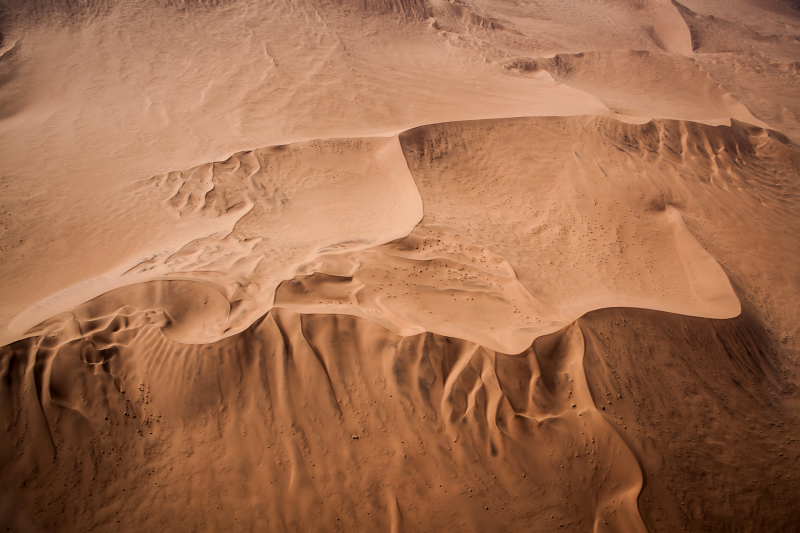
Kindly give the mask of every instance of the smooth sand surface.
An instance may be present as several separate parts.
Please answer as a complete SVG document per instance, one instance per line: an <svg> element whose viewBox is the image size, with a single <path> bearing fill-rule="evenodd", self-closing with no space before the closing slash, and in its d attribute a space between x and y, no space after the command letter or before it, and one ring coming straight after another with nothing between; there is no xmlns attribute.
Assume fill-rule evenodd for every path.
<svg viewBox="0 0 800 533"><path fill-rule="evenodd" d="M610 0L513 2L502 0L179 0L117 1L5 0L0 3L0 415L0 525L11 531L615 531L795 531L800 520L800 368L800 6L793 0Z"/></svg>

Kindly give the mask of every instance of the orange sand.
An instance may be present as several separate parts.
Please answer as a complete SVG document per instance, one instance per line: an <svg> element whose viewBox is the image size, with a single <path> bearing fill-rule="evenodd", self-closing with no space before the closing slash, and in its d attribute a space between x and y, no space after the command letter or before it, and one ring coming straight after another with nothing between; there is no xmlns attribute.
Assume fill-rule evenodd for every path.
<svg viewBox="0 0 800 533"><path fill-rule="evenodd" d="M4 0L0 6L0 385L0 524L11 531L718 531L795 531L800 521L800 376L800 6L792 0L540 0L532 3L494 0L146 0Z"/></svg>

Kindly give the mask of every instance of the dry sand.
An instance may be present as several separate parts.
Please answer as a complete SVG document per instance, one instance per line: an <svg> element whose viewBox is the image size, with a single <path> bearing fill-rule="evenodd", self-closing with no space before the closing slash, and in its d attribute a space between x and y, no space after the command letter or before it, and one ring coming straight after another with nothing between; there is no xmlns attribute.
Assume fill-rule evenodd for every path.
<svg viewBox="0 0 800 533"><path fill-rule="evenodd" d="M800 6L794 0L539 0L219 0L2 0L0 4L0 415L0 525L8 531L590 531L798 531L800 478Z"/></svg>

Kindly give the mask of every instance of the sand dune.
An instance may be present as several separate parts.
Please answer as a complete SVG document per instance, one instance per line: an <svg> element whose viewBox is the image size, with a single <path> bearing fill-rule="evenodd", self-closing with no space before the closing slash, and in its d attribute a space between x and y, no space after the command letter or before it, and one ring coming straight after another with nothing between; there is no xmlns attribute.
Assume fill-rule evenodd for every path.
<svg viewBox="0 0 800 533"><path fill-rule="evenodd" d="M13 251L0 267L11 291L2 302L0 322L6 325L33 305L66 291L77 294L74 305L112 287L115 282L95 284L84 294L87 279L116 278L138 259L168 247L164 240L182 232L158 203L127 189L142 178L224 160L236 152L317 139L390 136L423 124L504 117L567 115L610 115L636 123L659 117L721 124L732 118L759 125L796 133L796 116L784 111L789 95L758 104L768 116L757 118L731 95L737 91L749 98L752 77L730 84L727 70L717 79L683 56L669 55L647 35L654 10L678 9L662 3L595 3L578 9L550 2L515 10L490 4L431 4L424 15L404 16L389 24L403 10L417 14L417 8L359 2L342 11L333 4L198 3L197 7L168 2L148 7L95 3L70 8L58 3L39 2L10 10L4 33L4 105L10 112L0 124L5 182L4 211L10 213L6 247ZM498 23L487 26L464 21L467 12ZM157 228L169 229L169 237L151 238ZM445 24L454 9L461 14L451 27ZM5 343L19 337L19 330L2 335ZM57 226L43 235L29 229ZM25 209L17 209L15 198L25 198ZM73 25L61 23L66 10ZM48 265L59 264L56 276ZM599 21L614 20L613 28Z"/></svg>
<svg viewBox="0 0 800 533"><path fill-rule="evenodd" d="M61 527L76 527L88 519L100 528L112 528L119 517L138 528L147 527L303 529L333 528L399 529L401 519L405 529L487 530L497 523L512 531L532 522L584 526L607 521L625 530L644 530L635 505L642 480L635 458L593 405L582 369L583 337L577 325L516 356L501 355L468 342L427 334L401 338L367 320L331 315L300 315L276 310L242 334L208 346L186 346L169 341L152 326L140 328L133 340L104 349L102 332L57 348L45 372L50 382L40 408L34 390L13 390L20 403L36 402L36 409L24 409L16 423L25 432L11 441L18 447L26 435L37 434L41 449L24 448L10 473L38 487L30 493L68 501L94 500L107 490L132 494L92 517L40 517L41 523L61 522ZM73 489L66 494L56 485L51 496L43 480L64 479L56 449L66 448L76 461L93 465L84 483L74 476L64 480ZM22 382L34 379L25 369L28 353L37 343L16 344L9 362ZM185 476L193 480L166 502L150 499L151 486L173 486ZM213 494L192 494L213 480ZM83 437L97 433L103 452ZM208 508L209 501L220 501L224 514ZM70 376L77 376L84 392L78 395ZM48 464L47 470L31 473L36 464Z"/></svg>
<svg viewBox="0 0 800 533"><path fill-rule="evenodd" d="M520 355L505 355L462 340L429 334L401 338L368 320L337 315L299 315L277 309L243 333L211 345L182 345L169 340L153 325L97 332L56 348L58 336L24 341L4 350L4 362L13 387L4 386L4 397L18 407L8 423L6 480L19 488L3 509L19 527L118 529L117 519L131 528L244 529L509 530L533 527L632 531L698 524L728 525L748 516L746 529L785 528L793 523L792 502L798 487L795 464L796 432L781 408L785 383L762 329L747 318L728 323L631 310L596 312L554 335L542 337ZM784 502L782 514L769 512L775 501ZM12 509L38 508L36 518ZM730 494L721 507L716 496ZM36 383L48 384L38 395Z"/></svg>
<svg viewBox="0 0 800 533"><path fill-rule="evenodd" d="M751 142L748 136L738 140L732 130L677 123L650 123L645 126L630 126L610 121L571 118L452 124L419 128L401 136L402 143L425 204L423 224L408 238L368 251L319 257L321 262L279 290L276 305L307 313L346 312L375 318L398 334L426 331L467 339L498 350L517 354L541 335L554 332L592 310L609 307L638 307L713 318L731 318L739 315L740 305L722 268L697 242L682 220L682 189L707 185L708 178L693 179L683 171L686 157L709 159L725 154L724 143ZM457 301L458 312L445 311ZM689 192L696 199L705 192ZM679 175L684 183L674 184Z"/></svg>
<svg viewBox="0 0 800 533"><path fill-rule="evenodd" d="M11 531L675 531L795 531L800 518L794 499L799 492L800 236L800 9L791 0L618 0L509 2L493 0L178 0L118 1L4 0L0 6L0 312L0 523Z"/></svg>
<svg viewBox="0 0 800 533"><path fill-rule="evenodd" d="M397 139L317 141L238 153L223 162L206 164L181 172L171 172L133 184L124 195L144 199L168 221L141 249L126 246L127 261L110 273L77 291L64 290L18 315L8 327L19 335L49 316L66 311L75 305L76 297L117 289L98 299L99 319L116 307L131 306L145 312L171 305L157 296L139 296L150 290L142 282L166 279L203 282L204 286L188 305L202 305L210 296L225 301L214 317L194 325L194 319L182 321L180 337L171 337L186 343L204 343L243 330L270 308L276 285L319 254L336 250L357 250L384 243L406 235L422 217L421 201L402 155Z"/></svg>

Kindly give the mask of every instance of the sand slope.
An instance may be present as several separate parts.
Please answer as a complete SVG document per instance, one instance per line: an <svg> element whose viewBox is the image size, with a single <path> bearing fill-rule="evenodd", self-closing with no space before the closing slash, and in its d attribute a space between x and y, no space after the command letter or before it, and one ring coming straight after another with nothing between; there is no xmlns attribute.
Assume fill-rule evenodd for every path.
<svg viewBox="0 0 800 533"><path fill-rule="evenodd" d="M191 245L188 261L157 260L138 266L158 279L117 289L47 321L2 351L5 416L4 477L14 481L3 514L19 528L116 530L122 522L142 528L237 529L525 530L563 526L567 530L657 531L673 525L697 530L732 522L746 508L746 530L787 527L797 519L786 504L773 513L771 505L797 489L796 389L792 375L794 309L778 306L757 288L766 282L793 299L794 278L763 279L764 258L734 254L745 236L767 247L791 238L785 206L796 197L794 185L773 180L781 165L794 165L798 150L788 139L748 126L718 127L660 120L641 125L581 117L459 123L421 128L394 139L346 142L402 150L412 172L393 182L417 184L424 216L409 236L381 245L318 249L262 308L277 306L240 333L221 330L236 304L257 306L258 301L232 298L224 277L257 276L258 269L220 268L211 279L208 264L241 265L269 255L255 249L239 256ZM215 218L252 167L239 164L255 154L241 154L223 164L145 181L141 187L169 185L162 208ZM292 152L324 154L341 143L317 143L255 152L282 161L261 168L298 168ZM231 233L281 226L263 207L246 209ZM220 202L195 202L188 193L203 176L218 176ZM290 195L286 215L316 188L312 185ZM27 513L38 503L81 512ZM735 317L741 312L738 295L747 295L745 315L727 321L685 315ZM553 143L537 156L527 149L548 139ZM597 311L574 321L593 308L628 306L628 310ZM492 167L481 166L488 146L495 155Z"/></svg>
<svg viewBox="0 0 800 533"><path fill-rule="evenodd" d="M491 0L110 1L4 0L0 6L0 388L0 524L12 531L698 531L793 531L800 519L794 500L800 489L799 379L800 349L800 99L800 12L792 1L620 0L510 2Z"/></svg>
<svg viewBox="0 0 800 533"><path fill-rule="evenodd" d="M17 488L2 510L16 528L117 530L121 527L205 530L345 529L480 531L563 527L567 530L659 531L673 525L698 530L739 521L747 531L788 528L798 519L790 502L797 489L797 431L781 407L787 384L763 330L747 318L728 323L653 312L607 311L594 313L554 335L542 337L520 355L505 355L465 341L429 334L401 338L368 320L337 315L299 315L277 309L243 333L208 346L182 345L165 338L154 325L108 328L59 346L59 335L23 341L3 350L3 399L16 409L4 415L9 429L4 446L4 479Z"/></svg>
<svg viewBox="0 0 800 533"><path fill-rule="evenodd" d="M126 304L144 311L170 305L168 301L139 296L142 281L159 279L203 281L217 299L227 300L215 317L192 329L192 320L181 321L185 332L175 339L187 343L203 343L243 330L269 309L277 283L293 276L295 270L321 253L337 250L356 250L390 241L407 234L422 217L421 202L396 139L384 139L319 141L238 153L222 162L210 163L180 172L172 172L135 183L123 195L146 200L167 223L153 233L145 248L124 247L128 257L116 270L82 284L79 295L102 294L112 288L131 286L99 298L112 300L114 304L101 304L105 314ZM9 328L19 335L47 317L74 307L77 293L69 289L52 296L15 317ZM196 305L207 296L199 295L179 305Z"/></svg>
<svg viewBox="0 0 800 533"><path fill-rule="evenodd" d="M20 456L9 474L40 487L39 480L62 479L60 449L69 448L75 461L95 465L82 473L94 480L63 479L72 490L64 495L57 485L43 497L60 499L92 501L80 516L39 516L38 523L67 527L81 524L113 529L118 518L137 527L239 528L300 529L327 527L390 529L405 523L412 529L483 530L499 520L504 529L517 530L539 522L577 526L611 520L618 528L643 530L635 502L642 481L634 457L593 406L582 369L583 337L577 325L517 356L502 355L467 342L426 334L403 339L366 320L331 315L305 316L277 310L243 334L206 347L176 345L151 326L135 329L134 339L106 348L109 341L129 337L122 332L106 337L102 333L53 349L43 374L48 383L39 408L35 391L23 385L4 393L22 407L34 400L36 409L22 409L13 426L10 452ZM6 368L24 383L37 380L26 367L34 355L27 341L4 353ZM110 490L132 494L108 508L95 499ZM157 484L173 494L166 503L148 497ZM195 487L215 481L212 495L194 495ZM18 448L34 434L40 437L40 449ZM223 514L206 506L217 499L226 510ZM77 395L70 374L78 378L83 392ZM192 485L180 484L185 475L192 477ZM18 514L19 527L31 518ZM437 496L420 499L421 492Z"/></svg>

